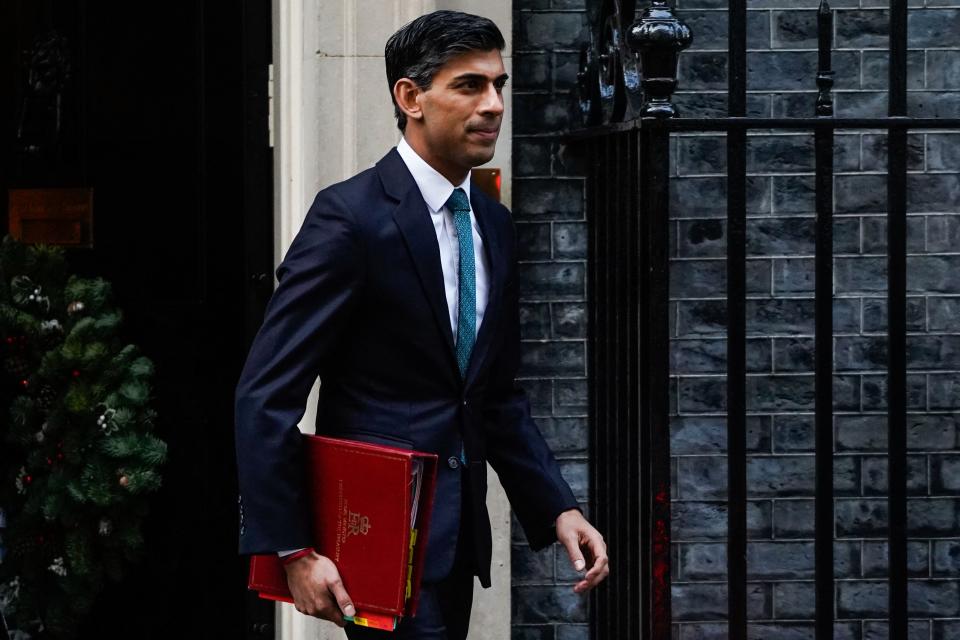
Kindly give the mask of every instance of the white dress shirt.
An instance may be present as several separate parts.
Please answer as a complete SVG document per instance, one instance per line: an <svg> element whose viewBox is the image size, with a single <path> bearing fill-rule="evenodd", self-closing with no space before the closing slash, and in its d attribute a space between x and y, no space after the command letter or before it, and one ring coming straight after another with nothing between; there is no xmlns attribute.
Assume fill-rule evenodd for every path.
<svg viewBox="0 0 960 640"><path fill-rule="evenodd" d="M457 335L459 304L459 241L452 211L444 205L456 188L463 188L469 200L470 194L470 171L460 185L454 185L421 158L403 137L397 146L397 150L413 177L426 204L437 235L445 291L452 332L455 340ZM489 296L489 266L483 247L483 242L472 206L470 213L476 271L476 328L480 328Z"/></svg>
<svg viewBox="0 0 960 640"><path fill-rule="evenodd" d="M421 158L403 138L397 146L397 150L414 179L427 206L437 237L446 298L452 333L456 341L459 315L459 239L452 212L445 204L456 188L463 188L469 200L470 194L470 171L461 185L454 185ZM489 266L472 204L470 213L476 273L476 328L481 326L489 296ZM277 552L281 557L299 550L295 549Z"/></svg>

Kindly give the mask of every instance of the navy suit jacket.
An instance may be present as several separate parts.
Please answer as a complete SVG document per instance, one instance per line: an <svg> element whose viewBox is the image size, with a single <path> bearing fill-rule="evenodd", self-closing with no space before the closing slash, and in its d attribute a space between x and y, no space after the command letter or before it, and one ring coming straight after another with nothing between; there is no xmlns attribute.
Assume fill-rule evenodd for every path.
<svg viewBox="0 0 960 640"><path fill-rule="evenodd" d="M477 572L483 586L489 586L491 535L485 502L487 461L495 468L531 547L538 550L555 541L554 520L563 511L578 506L554 458L531 417L527 397L515 382L520 356L516 235L510 212L472 185L471 200L490 266L490 297L464 380L456 362L435 229L420 191L396 149L392 149L375 167L320 191L276 272L279 283L268 304L263 323L252 344L236 390L235 407L240 519L239 553L265 553L311 545L300 434L296 425L304 414L307 396L318 375L321 380L316 422L317 433L438 453L440 462L435 503L428 542L424 580L435 581L447 575L452 567L461 515L461 491L470 491ZM466 475L447 461L458 456L463 443L469 466Z"/></svg>

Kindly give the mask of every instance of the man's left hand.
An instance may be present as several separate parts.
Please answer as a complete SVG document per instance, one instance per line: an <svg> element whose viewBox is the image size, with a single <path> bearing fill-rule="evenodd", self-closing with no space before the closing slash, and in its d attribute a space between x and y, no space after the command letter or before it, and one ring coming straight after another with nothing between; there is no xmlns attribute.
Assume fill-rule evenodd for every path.
<svg viewBox="0 0 960 640"><path fill-rule="evenodd" d="M584 578L574 586L574 593L583 593L593 588L609 575L608 560L605 543L601 534L587 521L579 510L573 509L561 513L556 520L556 531L558 540L564 545L575 569L581 573L587 568Z"/></svg>

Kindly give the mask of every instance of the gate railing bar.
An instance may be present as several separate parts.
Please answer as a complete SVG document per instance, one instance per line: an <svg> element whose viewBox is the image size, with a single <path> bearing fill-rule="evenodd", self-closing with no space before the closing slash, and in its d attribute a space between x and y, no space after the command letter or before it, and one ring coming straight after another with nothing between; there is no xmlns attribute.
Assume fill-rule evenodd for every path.
<svg viewBox="0 0 960 640"><path fill-rule="evenodd" d="M738 129L775 130L788 130L792 129L808 131L819 126L825 126L834 130L841 129L951 129L960 128L960 118L933 119L929 118L832 118L828 121L812 118L759 118L751 117L718 119L709 118L699 119L688 118L658 121L663 125L674 131L697 130L705 131Z"/></svg>
<svg viewBox="0 0 960 640"><path fill-rule="evenodd" d="M598 196L600 190L597 183L599 172L597 168L599 139L584 140L583 146L589 159L586 186L586 199L588 231L588 251L587 260L591 267L588 272L586 291L588 302L588 329L591 335L595 335L599 332L602 305L598 290L600 274L602 270L601 261L602 252L597 222L599 209ZM596 390L603 372L599 355L598 340L588 343L587 354L587 379L589 411L593 418L593 428L588 430L588 451L602 451L603 441L601 423L600 404L596 399ZM600 526L601 506L601 480L600 465L593 464L589 466L590 482L589 493L590 515ZM600 618L599 609L601 601L598 597L599 590L595 589L588 593L591 628L598 628Z"/></svg>
<svg viewBox="0 0 960 640"><path fill-rule="evenodd" d="M601 318L601 331L602 341L599 347L603 360L602 386L597 389L602 420L600 426L604 436L603 451L610 451L612 447L611 436L610 402L608 392L613 380L613 372L609 363L610 346L609 309L613 301L610 297L608 283L610 266L609 238L610 208L610 191L607 178L606 169L609 158L609 136L602 141L598 164L598 187L600 194L601 207L597 210L600 217L598 222L601 239L601 256L602 268L600 272L599 295L604 307ZM603 465L601 472L603 476L602 489L606 494L602 499L603 518L608 525L614 521L610 512L614 497L610 485L611 479L608 465ZM615 622L616 614L612 597L608 592L604 597L605 602L601 612L605 623L602 628L607 629Z"/></svg>
<svg viewBox="0 0 960 640"><path fill-rule="evenodd" d="M843 129L942 129L947 130L960 128L960 118L945 118L941 119L901 117L883 118L841 118L819 119L814 117L806 118L768 118L746 117L716 118L663 118L644 117L626 122L614 123L566 132L528 135L527 138L543 140L557 139L568 142L592 138L608 134L634 130L646 127L664 127L671 131L722 131L740 129L755 129L761 132L773 130L788 130L809 131L818 127L826 127L834 130Z"/></svg>
<svg viewBox="0 0 960 640"><path fill-rule="evenodd" d="M834 132L832 128L817 125L815 132L815 196L816 200L815 263L815 636L817 640L834 640L834 564L833 406L833 208ZM831 55L832 13L826 0L822 0L818 12L819 59L817 81L819 92L816 108L817 117L827 119L833 117Z"/></svg>
<svg viewBox="0 0 960 640"><path fill-rule="evenodd" d="M607 330L606 321L609 304L606 288L607 258L605 228L609 220L607 202L609 194L601 168L607 160L607 138L603 137L590 141L592 176L589 182L592 211L589 221L593 247L594 267L591 279L592 286L588 292L592 314L592 335L596 336L591 349L595 375L589 379L591 410L596 419L592 433L591 452L609 452L609 421L607 417L608 403L605 396L609 371L607 363ZM609 477L607 465L592 465L591 506L595 511L593 515L601 527L609 522L609 505L612 500L608 484ZM612 618L610 606L611 599L605 589L593 592L594 599L591 614L596 619L595 629L606 628Z"/></svg>
<svg viewBox="0 0 960 640"><path fill-rule="evenodd" d="M636 359L637 373L637 400L635 421L639 428L639 444L641 466L637 469L640 493L638 497L641 546L639 560L639 586L641 616L638 637L648 640L655 638L655 608L653 604L656 592L654 580L654 536L653 521L654 517L653 476L649 461L653 459L653 440L647 410L651 383L650 370L647 361L650 356L649 325L646 305L640 307L640 300L650 301L651 284L648 273L650 256L647 250L647 197L649 193L649 179L646 152L647 138L645 131L635 130L630 134L636 136L637 171L634 192L637 199L635 211L636 233L636 273L639 295L637 299L636 350L631 357Z"/></svg>
<svg viewBox="0 0 960 640"><path fill-rule="evenodd" d="M591 593L591 627L598 638L642 638L646 640L669 640L671 636L670 592L669 327L668 277L669 131L653 128L605 135L585 142L590 161L587 196L591 272L588 287L590 315L590 345L588 365L592 426L590 433L591 451L605 462L591 465L591 508L598 524L607 532L612 567L611 583Z"/></svg>
<svg viewBox="0 0 960 640"><path fill-rule="evenodd" d="M626 235L628 242L627 262L625 271L627 280L626 373L628 396L626 419L629 437L627 450L628 470L626 485L628 493L629 516L623 526L625 537L629 542L625 551L625 578L628 609L636 608L634 603L643 601L646 594L642 586L650 583L641 569L640 550L635 544L645 527L641 518L641 497L648 486L642 481L641 472L640 423L641 392L639 372L640 362L640 341L639 337L641 288L644 280L641 272L640 239L640 160L639 133L635 131L627 133L627 150L629 158L628 181L629 202ZM640 617L630 616L629 637L637 638L643 635Z"/></svg>
<svg viewBox="0 0 960 640"><path fill-rule="evenodd" d="M650 520L642 522L653 534L650 548L653 589L645 637L654 640L671 640L670 485L669 382L670 369L669 350L669 130L654 127L641 132L643 155L641 162L641 183L646 191L643 199L647 207L642 216L645 262L645 274L648 288L643 310L646 347L646 357L641 363L647 383L643 392L643 427L650 448L643 458L649 465Z"/></svg>
<svg viewBox="0 0 960 640"><path fill-rule="evenodd" d="M616 496L613 502L612 522L623 523L629 518L624 503L625 484L622 480L628 461L623 459L626 452L624 429L616 426L625 424L623 403L626 390L623 364L624 360L623 340L624 290L623 266L625 241L623 230L625 219L629 214L625 200L625 159L622 152L623 138L628 134L622 133L611 137L612 147L612 157L607 165L612 179L612 192L615 205L610 209L612 232L608 246L614 267L610 270L610 284L615 302L611 307L611 345L610 360L615 374L610 388L613 431L611 441L614 453L611 471L611 484ZM625 587L627 575L622 572L611 585L616 610L621 613L630 610ZM630 637L625 628L629 623L625 616L618 614L614 628L618 637ZM617 553L626 553L626 545L617 544ZM622 532L622 525L618 525L618 532Z"/></svg>
<svg viewBox="0 0 960 640"><path fill-rule="evenodd" d="M620 430L623 435L622 450L623 461L620 481L623 494L622 503L625 511L619 530L624 539L629 542L623 549L625 570L619 586L623 593L621 604L628 612L641 595L637 587L641 583L637 560L635 541L639 539L640 517L639 499L640 489L638 440L640 429L637 410L638 396L636 369L636 353L637 311L640 278L636 267L638 243L637 229L638 211L638 179L636 131L620 134L620 152L622 156L621 185L623 200L620 234L622 238L621 263L624 267L619 269L622 286L620 294L623 301L620 332L621 339L619 351L622 365L623 392L621 421L627 427ZM640 626L634 616L625 617L624 637L638 638L641 634Z"/></svg>
<svg viewBox="0 0 960 640"><path fill-rule="evenodd" d="M747 635L747 488L746 465L746 157L747 129L727 130L727 368L727 458L728 482L727 571L728 610L728 637L745 639ZM746 0L728 0L728 117L742 117L746 115Z"/></svg>
<svg viewBox="0 0 960 640"><path fill-rule="evenodd" d="M596 349L601 359L602 373L597 382L598 387L597 396L600 409L598 421L603 434L602 451L609 451L611 447L611 433L610 408L606 392L613 380L613 373L609 365L609 355L610 351L608 323L609 308L613 301L610 297L607 285L608 274L611 267L608 248L609 200L610 195L606 172L606 163L609 156L608 152L609 138L599 142L595 165L599 205L596 210L599 217L600 251L599 263L598 304L602 305L600 328L601 341L597 345ZM609 491L610 475L606 464L601 470L604 480L599 486L606 492L605 496L599 497L598 507L603 509L603 515L608 526L613 524L613 519L610 514L612 495ZM603 630L609 630L615 619L611 596L605 592L601 613L604 621Z"/></svg>
<svg viewBox="0 0 960 640"><path fill-rule="evenodd" d="M888 486L889 640L907 640L908 620L907 515L906 362L906 282L907 220L906 216L907 180L907 130L903 128L889 128L888 133L887 227L888 235ZM907 0L890 0L889 116L907 116Z"/></svg>
<svg viewBox="0 0 960 640"><path fill-rule="evenodd" d="M907 62L907 23L908 17L907 0L890 0L890 7L889 80L889 105L888 116L893 117L907 117L907 81L908 77Z"/></svg>
<svg viewBox="0 0 960 640"><path fill-rule="evenodd" d="M616 369L616 353L618 347L615 334L615 312L618 302L614 279L617 268L616 253L613 246L616 238L616 217L619 213L617 206L619 195L616 191L616 164L618 160L615 147L616 137L611 135L606 141L606 158L603 166L607 172L604 181L608 192L607 201L605 232L606 236L607 267L605 279L606 296L609 304L606 320L608 382L605 392L608 424L607 431L608 445L613 453L607 472L607 485L612 499L608 502L609 521L612 525L619 522L619 510L618 479L614 470L617 462L616 452L619 426L617 420L616 391L620 372ZM621 620L624 612L619 608L618 594L611 594L609 609L611 613L610 626L614 633L619 633ZM618 553L622 542L618 540L614 547Z"/></svg>
<svg viewBox="0 0 960 640"><path fill-rule="evenodd" d="M588 162L585 190L588 238L587 249L587 261L590 266L586 283L586 289L588 321L588 332L591 338L598 332L601 304L598 295L598 283L601 270L600 260L602 255L599 234L597 230L598 196L598 139L589 139L582 143ZM602 451L603 440L600 430L600 415L595 390L602 372L597 341L588 339L586 367L589 413L593 419L592 428L588 429L588 452ZM588 499L591 511L588 515L600 525L599 517L601 510L599 502L601 476L598 464L590 464L588 470L590 481L588 492ZM599 607L601 602L598 597L599 589L593 589L588 593L590 624L591 630L599 628Z"/></svg>
<svg viewBox="0 0 960 640"><path fill-rule="evenodd" d="M605 143L605 160L602 165L607 173L603 179L607 192L606 220L604 232L606 236L605 245L606 256L605 293L609 305L606 315L606 360L609 373L604 395L607 406L607 441L613 455L607 468L607 484L611 497L608 503L608 519L611 526L618 522L618 504L619 498L617 494L618 480L613 468L616 463L616 444L618 427L615 400L615 391L620 371L616 369L616 352L618 346L615 339L615 308L618 303L613 282L614 274L617 268L615 251L612 246L616 235L615 218L617 214L617 194L615 190L616 171L611 169L617 161L615 145L615 136L609 136ZM607 628L618 634L620 622L624 612L618 608L618 594L611 594L608 609L610 613L610 624ZM614 546L615 552L619 552L620 540Z"/></svg>
<svg viewBox="0 0 960 640"><path fill-rule="evenodd" d="M605 409L599 390L604 388L606 373L604 362L605 355L602 341L606 300L603 294L603 279L605 270L602 226L605 218L603 198L604 191L600 169L603 158L604 141L601 137L590 141L592 177L589 183L592 201L592 215L588 217L595 258L591 281L593 285L587 296L591 301L593 334L599 337L592 345L595 376L588 379L590 396L589 400L593 406L591 411L595 416L595 426L592 430L591 451L607 451ZM592 476L590 493L591 507L595 511L594 515L601 527L604 522L608 495L604 495L606 491L606 475L601 465L591 465ZM591 593L594 597L592 615L598 622L591 627L598 628L610 617L604 606L610 601L600 589Z"/></svg>
<svg viewBox="0 0 960 640"><path fill-rule="evenodd" d="M610 364L611 334L609 327L610 306L614 303L609 293L609 279L611 256L608 248L612 206L607 169L610 158L610 137L600 140L596 165L598 173L597 187L600 206L597 210L597 223L600 240L600 263L598 289L598 304L602 306L599 328L600 343L598 347L601 357L602 374L597 387L597 393L599 413L598 425L603 437L601 451L612 452L612 424L609 391L614 381L614 372ZM602 480L599 484L604 495L599 496L598 508L603 511L597 517L609 527L614 521L611 511L615 499L609 465L598 465ZM603 629L610 629L617 619L614 597L608 590L604 594L600 614ZM611 540L611 546L615 547L616 541Z"/></svg>
<svg viewBox="0 0 960 640"><path fill-rule="evenodd" d="M609 386L610 445L613 453L609 470L609 484L615 497L610 506L612 523L620 523L627 517L623 503L623 484L621 476L625 462L623 458L623 412L622 399L624 387L622 364L621 321L623 310L621 267L622 263L622 225L625 214L623 188L623 159L621 153L621 139L624 133L609 137L608 146L609 159L605 164L608 174L611 202L607 250L609 254L608 287L611 303L608 322L610 342L608 356L612 374ZM623 635L627 620L623 585L627 576L622 571L619 579L611 584L613 608L617 613L611 628L618 635ZM625 544L620 539L615 547L617 554L625 553Z"/></svg>

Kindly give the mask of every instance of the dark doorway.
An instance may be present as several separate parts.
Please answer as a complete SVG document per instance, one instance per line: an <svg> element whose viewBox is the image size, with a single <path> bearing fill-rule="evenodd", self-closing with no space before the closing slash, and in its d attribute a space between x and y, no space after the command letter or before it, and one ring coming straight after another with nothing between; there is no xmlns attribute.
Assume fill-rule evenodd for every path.
<svg viewBox="0 0 960 640"><path fill-rule="evenodd" d="M96 2L89 0L16 0L0 4L0 120L3 124L0 152L0 235L8 230L7 189L23 187L93 187L95 248L68 250L71 267L82 275L104 277L112 283L115 301L124 314L127 341L137 344L156 364L155 393L159 435L169 444L163 489L153 499L143 563L131 570L125 582L107 587L80 635L85 638L217 638L272 637L272 606L255 604L245 590L246 560L238 556L233 421L233 389L272 285L272 163L268 137L267 75L271 52L270 1L142 3ZM26 93L24 52L50 32L64 39L70 71L60 107L60 131L40 156L26 156L16 136ZM49 114L34 115L41 131Z"/></svg>

